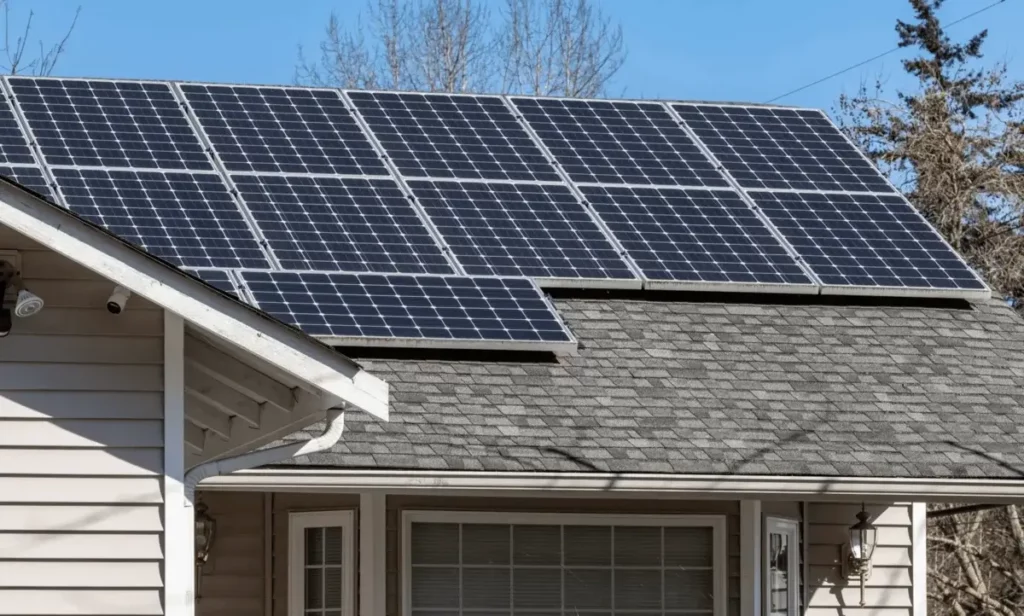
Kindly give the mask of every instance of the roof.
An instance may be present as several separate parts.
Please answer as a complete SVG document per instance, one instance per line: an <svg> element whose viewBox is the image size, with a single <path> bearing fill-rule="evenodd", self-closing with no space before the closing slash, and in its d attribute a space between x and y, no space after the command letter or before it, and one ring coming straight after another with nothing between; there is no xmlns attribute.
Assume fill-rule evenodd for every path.
<svg viewBox="0 0 1024 616"><path fill-rule="evenodd" d="M781 298L771 304L608 298L602 299L557 299L556 306L581 342L578 354L544 362L474 360L466 352L433 359L363 359L366 368L390 383L392 399L391 423L380 424L353 417L342 440L332 451L296 460L295 464L356 469L798 475L850 477L1024 477L1024 322L997 299L975 305L833 305Z"/></svg>

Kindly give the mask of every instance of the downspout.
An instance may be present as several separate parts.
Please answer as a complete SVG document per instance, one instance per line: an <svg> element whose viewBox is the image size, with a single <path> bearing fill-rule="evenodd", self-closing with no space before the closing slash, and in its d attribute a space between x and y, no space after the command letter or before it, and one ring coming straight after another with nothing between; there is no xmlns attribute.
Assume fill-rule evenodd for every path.
<svg viewBox="0 0 1024 616"><path fill-rule="evenodd" d="M297 442L217 460L207 462L190 469L184 476L184 487L186 507L193 506L196 487L203 480L211 477L228 474L237 471L278 463L292 458L324 451L334 446L341 438L344 428L344 411L340 409L327 409L327 426L322 434L305 442Z"/></svg>

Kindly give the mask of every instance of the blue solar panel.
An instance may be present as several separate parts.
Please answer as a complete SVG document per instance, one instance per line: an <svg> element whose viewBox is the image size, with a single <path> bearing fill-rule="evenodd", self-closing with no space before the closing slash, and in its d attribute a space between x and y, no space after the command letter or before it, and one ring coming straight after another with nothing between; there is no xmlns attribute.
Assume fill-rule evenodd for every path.
<svg viewBox="0 0 1024 616"><path fill-rule="evenodd" d="M238 291L234 282L226 270L218 269L185 269L191 274L198 277L205 282L230 295L237 297Z"/></svg>
<svg viewBox="0 0 1024 616"><path fill-rule="evenodd" d="M674 108L730 174L745 188L893 192L892 188L874 166L859 153L822 112L818 110L706 105L674 104Z"/></svg>
<svg viewBox="0 0 1024 616"><path fill-rule="evenodd" d="M751 195L766 215L825 285L840 286L887 287L938 290L966 290L983 291L986 287L938 234L901 195L864 195L752 191Z"/></svg>
<svg viewBox="0 0 1024 616"><path fill-rule="evenodd" d="M636 278L606 236L567 187L555 185L461 182L409 181L410 188L467 273L473 275L524 276L539 278L568 278L610 280L628 280Z"/></svg>
<svg viewBox="0 0 1024 616"><path fill-rule="evenodd" d="M500 97L436 94L384 93L349 91L348 95L401 174L407 177L542 181L560 181L558 174Z"/></svg>
<svg viewBox="0 0 1024 616"><path fill-rule="evenodd" d="M506 343L513 346L541 349L574 345L575 341L534 284L524 278L474 278L454 276L422 276L330 273L258 272L245 271L241 276L260 309L285 322L297 326L308 334L330 338L333 344L376 344L382 339L429 342L433 345L472 346L477 343Z"/></svg>
<svg viewBox="0 0 1024 616"><path fill-rule="evenodd" d="M393 180L294 176L234 175L232 179L273 251L284 269L392 273L454 273L452 268L407 197Z"/></svg>
<svg viewBox="0 0 1024 616"><path fill-rule="evenodd" d="M734 190L726 190L584 186L582 190L586 198L648 280L688 283L741 283L751 285L813 285L812 281L766 226Z"/></svg>
<svg viewBox="0 0 1024 616"><path fill-rule="evenodd" d="M235 171L367 175L389 175L386 167L336 91L287 88L182 84L181 89L213 147L228 170Z"/></svg>
<svg viewBox="0 0 1024 616"><path fill-rule="evenodd" d="M0 164L29 165L35 165L36 161L29 147L29 143L14 114L7 99L3 98L0 104Z"/></svg>
<svg viewBox="0 0 1024 616"><path fill-rule="evenodd" d="M576 182L591 183L724 187L727 181L663 106L657 103L618 101L547 99L512 97L513 103L571 179Z"/></svg>
<svg viewBox="0 0 1024 616"><path fill-rule="evenodd" d="M52 200L52 193L47 180L39 168L32 166L20 166L0 165L0 175L1 175L23 186L39 193Z"/></svg>
<svg viewBox="0 0 1024 616"><path fill-rule="evenodd" d="M25 78L13 77L9 79L17 101L48 164L53 165L212 170L212 164L178 101L174 97L168 84L124 81Z"/></svg>
<svg viewBox="0 0 1024 616"><path fill-rule="evenodd" d="M269 263L236 204L218 175L147 171L70 169L56 168L53 173L67 206L82 217L141 247L152 254L180 266L193 267L269 267Z"/></svg>

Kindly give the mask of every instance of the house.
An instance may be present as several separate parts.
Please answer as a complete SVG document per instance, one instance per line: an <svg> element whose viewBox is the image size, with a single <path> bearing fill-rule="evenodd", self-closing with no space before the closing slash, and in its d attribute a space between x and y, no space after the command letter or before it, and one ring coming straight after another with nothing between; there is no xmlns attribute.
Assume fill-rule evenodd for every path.
<svg viewBox="0 0 1024 616"><path fill-rule="evenodd" d="M400 227L403 244L336 231L327 218L299 227L329 186L347 188L367 203L383 203L382 176L339 168L370 145L397 178L417 164L450 172L472 206L534 190L527 204L546 212L574 212L573 167L558 160L581 152L545 146L545 157L504 158L478 149L434 149L437 160L389 154L415 143L403 130L444 128L455 141L483 133L445 128L454 111L417 124L324 103L343 99L329 90L235 88L230 108L202 85L5 78L0 151L9 181L0 181L0 261L6 262L0 345L0 615L432 616L497 614L923 616L926 610L928 503L1013 503L1024 497L1024 322L974 278L932 231L901 218L901 231L933 234L914 244L940 273L895 268L874 287L850 272L850 261L794 259L807 245L778 239L803 226L774 225L770 206L748 209L739 163L761 181L770 170L715 152L698 119L685 120L688 143L640 103L628 122L652 121L674 149L648 152L683 164L638 165L636 169L731 180L697 205L713 224L747 274L781 277L766 289L740 278L688 285L650 275L651 262L599 252L601 236L547 236L564 254L530 253L543 239L528 237L506 255L549 267L560 258L604 263L577 276L538 276L545 295L505 282L514 305L460 306L480 339L399 334L340 335L326 285L343 284L326 273L211 265L215 259L313 259L313 251L288 251L299 240L323 246L318 258L355 263L466 267L476 243L454 241L451 224L472 219L442 216L442 183L395 181L421 197L407 206L420 217L396 222L397 201L374 224ZM870 246L894 230L885 208L903 204L833 139L825 149L800 145L806 135L776 147L804 147L802 181L836 186L768 188L783 210L826 198L877 205L844 221L879 227L854 238ZM609 141L595 140L578 192L624 204L645 190ZM354 114L359 131L309 123L310 143L278 138L246 105L264 105L275 114ZM534 328L498 343L483 327L494 312L519 318L528 311ZM531 143L557 138L542 123L558 119L520 102ZM506 101L479 96L468 122L498 122ZM14 303L43 298L38 315L9 318ZM273 224L260 194L291 205ZM280 306L299 287L322 304ZM619 124L607 122L623 149L640 157ZM470 274L421 273L455 287ZM600 217L602 233L625 239L610 216ZM188 196L177 181L188 173L202 198ZM185 257L211 259L207 268L182 269ZM533 178L486 178L511 167ZM901 276L928 279L936 288L903 285ZM269 132L245 134L234 123L251 121ZM687 248L649 248L661 259ZM870 258L903 259L894 248ZM416 98L410 118L432 103ZM578 240L591 252L569 254ZM633 285L632 268L649 273ZM624 255L642 252L623 240ZM432 221L423 235L414 221Z"/></svg>

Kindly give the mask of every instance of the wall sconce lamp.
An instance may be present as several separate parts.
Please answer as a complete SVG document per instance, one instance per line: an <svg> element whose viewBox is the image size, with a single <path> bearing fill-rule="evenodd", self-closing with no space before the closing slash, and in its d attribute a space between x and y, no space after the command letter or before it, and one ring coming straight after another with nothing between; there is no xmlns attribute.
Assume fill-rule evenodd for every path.
<svg viewBox="0 0 1024 616"><path fill-rule="evenodd" d="M862 504L862 510L857 515L858 522L849 528L849 542L840 547L841 564L843 577L847 579L851 576L859 576L860 584L860 605L865 606L865 583L871 573L871 559L876 543L876 528L869 520L869 514L864 510Z"/></svg>
<svg viewBox="0 0 1024 616"><path fill-rule="evenodd" d="M202 576L202 569L208 558L215 539L216 521L209 515L207 504L199 502L195 508L195 537L196 597L199 598Z"/></svg>
<svg viewBox="0 0 1024 616"><path fill-rule="evenodd" d="M26 318L34 315L42 310L44 303L42 299L26 289L16 265L9 260L1 260L0 265L0 337L8 336L12 328L12 315L21 318Z"/></svg>

